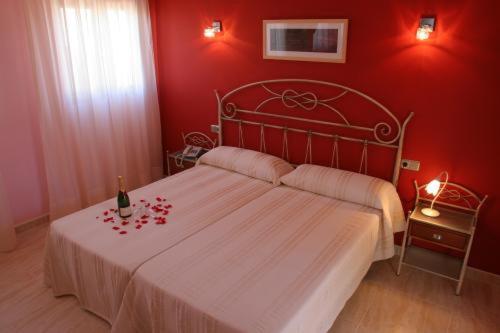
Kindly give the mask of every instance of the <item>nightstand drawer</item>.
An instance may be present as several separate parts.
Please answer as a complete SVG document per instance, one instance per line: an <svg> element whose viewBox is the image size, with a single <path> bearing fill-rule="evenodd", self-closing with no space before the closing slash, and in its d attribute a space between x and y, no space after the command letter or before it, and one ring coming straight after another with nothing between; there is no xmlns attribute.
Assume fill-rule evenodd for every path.
<svg viewBox="0 0 500 333"><path fill-rule="evenodd" d="M467 242L467 235L448 230L441 228L431 226L423 223L413 222L411 230L411 235L420 238L454 248L464 250L466 246Z"/></svg>

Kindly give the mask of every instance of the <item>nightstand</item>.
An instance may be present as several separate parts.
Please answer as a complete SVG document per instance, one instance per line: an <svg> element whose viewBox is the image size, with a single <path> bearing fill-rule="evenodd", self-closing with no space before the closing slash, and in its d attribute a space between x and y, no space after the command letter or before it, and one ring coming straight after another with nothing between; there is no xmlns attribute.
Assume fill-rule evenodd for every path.
<svg viewBox="0 0 500 333"><path fill-rule="evenodd" d="M171 175L171 171L170 160L172 159L174 162L177 168L183 169L187 167L191 167L195 165L198 159L199 158L195 157L183 156L183 150L179 150L175 152L172 153L167 150L167 175L169 176ZM208 149L204 149L204 153L208 151ZM187 163L187 165L184 164Z"/></svg>
<svg viewBox="0 0 500 333"><path fill-rule="evenodd" d="M421 213L422 208L429 207L431 198L422 196L420 192L426 185L419 186L415 181L416 193L415 208L408 214L397 272L399 276L402 265L407 265L457 282L455 293L459 296L465 275L471 247L474 237L479 211L487 197L481 198L463 186L449 182L442 195L436 203L441 214L437 217L430 217ZM433 245L437 248L451 249L464 255L461 259L457 258L435 251L425 250L412 246L413 239L424 241Z"/></svg>
<svg viewBox="0 0 500 333"><path fill-rule="evenodd" d="M170 159L174 160L176 166L181 169L185 168L185 162L190 167L195 165L198 159L202 155L215 147L217 142L217 138L213 140L205 134L200 132L191 132L185 135L182 132L184 147L191 146L196 147L200 147L202 151L197 157L193 156L188 156L183 154L184 149L173 152L166 151L167 159L167 175L170 176L171 174Z"/></svg>

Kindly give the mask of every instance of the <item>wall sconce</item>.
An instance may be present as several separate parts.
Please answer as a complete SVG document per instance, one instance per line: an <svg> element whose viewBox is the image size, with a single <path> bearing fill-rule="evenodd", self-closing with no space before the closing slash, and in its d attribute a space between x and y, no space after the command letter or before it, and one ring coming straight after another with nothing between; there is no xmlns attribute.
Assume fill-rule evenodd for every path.
<svg viewBox="0 0 500 333"><path fill-rule="evenodd" d="M222 32L222 25L221 21L214 20L212 24L212 27L205 28L204 31L204 37L209 38L213 38L217 35L215 34Z"/></svg>
<svg viewBox="0 0 500 333"><path fill-rule="evenodd" d="M436 200L442 192L446 186L448 182L449 177L447 172L443 171L438 177L427 184L425 189L427 193L433 195L434 197L429 208L422 208L421 212L425 215L431 217L437 217L441 214L438 210L434 209L434 204ZM444 175L445 179L443 186L441 188L441 183L440 179Z"/></svg>
<svg viewBox="0 0 500 333"><path fill-rule="evenodd" d="M420 20L419 26L416 33L416 38L419 40L427 40L432 32L435 30L435 25L436 21L435 17L422 17Z"/></svg>

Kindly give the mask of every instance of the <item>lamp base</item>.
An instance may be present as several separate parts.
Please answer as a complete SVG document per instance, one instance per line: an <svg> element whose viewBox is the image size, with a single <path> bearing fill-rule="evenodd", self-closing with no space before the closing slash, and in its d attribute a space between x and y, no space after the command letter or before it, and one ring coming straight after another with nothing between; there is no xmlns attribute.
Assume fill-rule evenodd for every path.
<svg viewBox="0 0 500 333"><path fill-rule="evenodd" d="M440 213L438 210L430 208L422 208L421 212L425 215L431 217L437 217L441 214Z"/></svg>

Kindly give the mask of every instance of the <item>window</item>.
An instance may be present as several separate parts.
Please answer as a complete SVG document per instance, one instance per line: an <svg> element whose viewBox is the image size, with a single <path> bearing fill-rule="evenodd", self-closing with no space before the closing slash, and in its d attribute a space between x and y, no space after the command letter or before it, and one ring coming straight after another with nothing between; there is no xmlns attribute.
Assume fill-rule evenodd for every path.
<svg viewBox="0 0 500 333"><path fill-rule="evenodd" d="M105 8L96 7L91 9L87 8L68 7L60 8L58 39L58 54L61 62L65 68L64 73L65 87L69 93L75 93L80 97L84 97L88 94L132 93L137 92L142 92L144 81L142 68L141 49L139 37L139 25L137 11L133 5L114 8L108 4Z"/></svg>

